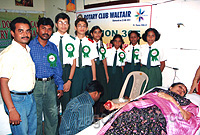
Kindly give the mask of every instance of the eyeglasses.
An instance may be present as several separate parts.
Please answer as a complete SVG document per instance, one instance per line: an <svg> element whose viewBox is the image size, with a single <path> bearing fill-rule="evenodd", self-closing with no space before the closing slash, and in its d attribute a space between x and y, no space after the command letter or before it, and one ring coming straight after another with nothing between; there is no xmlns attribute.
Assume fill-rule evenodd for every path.
<svg viewBox="0 0 200 135"><path fill-rule="evenodd" d="M65 22L63 21L64 22L60 21L57 23L60 25L67 25L68 23L69 22Z"/></svg>
<svg viewBox="0 0 200 135"><path fill-rule="evenodd" d="M77 25L78 28L86 28L88 26L84 25Z"/></svg>

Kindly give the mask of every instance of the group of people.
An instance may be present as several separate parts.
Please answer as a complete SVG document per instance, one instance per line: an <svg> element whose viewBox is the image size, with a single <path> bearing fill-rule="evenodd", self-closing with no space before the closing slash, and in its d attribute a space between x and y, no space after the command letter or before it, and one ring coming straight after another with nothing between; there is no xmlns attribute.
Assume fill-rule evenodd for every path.
<svg viewBox="0 0 200 135"><path fill-rule="evenodd" d="M11 44L0 53L0 72L1 92L5 107L5 111L9 116L10 125L12 133L23 135L27 134L40 135L44 134L53 135L58 134L58 127L59 123L58 118L58 104L61 102L63 113L69 100L83 93L90 97L91 103L98 100L103 92L103 88L100 83L96 79L96 72L94 59L98 57L98 54L92 40L85 37L85 34L88 29L88 24L85 18L78 18L75 22L76 38L69 35L67 32L70 22L70 17L64 13L59 13L55 18L55 24L58 32L53 33L54 23L50 18L43 17L38 20L37 25L37 35L34 39L30 41L31 37L31 25L29 21L22 17L18 17L11 21L10 25L11 33L13 39ZM80 131L80 126L75 129L70 129L76 133ZM72 116L72 120L76 121L75 117ZM83 98L83 104L87 99ZM43 117L44 119L44 129L43 126ZM87 111L92 109L88 107ZM71 124L75 125L72 121ZM83 129L85 127L81 125Z"/></svg>
<svg viewBox="0 0 200 135"><path fill-rule="evenodd" d="M76 38L67 33L70 22L70 17L64 13L58 13L55 18L55 24L57 32L53 33L54 23L50 18L43 17L38 20L37 25L37 35L34 39L30 41L31 37L31 27L30 23L27 19L20 17L15 18L10 24L11 34L13 38L12 43L0 53L0 74L1 92L4 102L5 110L9 116L10 126L13 134L26 135L24 134L42 135L44 133L48 135L65 134L75 134L92 124L94 112L92 107L96 101L104 103L110 99L118 98L123 82L128 73L141 70L147 74L149 78L149 82L146 91L153 87L162 85L162 78L161 73L165 66L166 59L162 49L156 42L160 38L160 34L156 29L152 28L147 29L141 38L148 44L140 46L139 43L141 37L137 31L131 31L129 34L130 45L125 49L121 48L124 43L122 36L117 33L110 42L113 48L108 49L102 40L102 29L98 26L94 26L90 31L89 37L85 36L88 29L88 24L86 18L77 18L75 22L75 30ZM59 126L59 113L58 108L61 103L62 115L61 123ZM129 96L132 84L129 83L126 91L125 96ZM43 117L44 119L44 129L43 126Z"/></svg>

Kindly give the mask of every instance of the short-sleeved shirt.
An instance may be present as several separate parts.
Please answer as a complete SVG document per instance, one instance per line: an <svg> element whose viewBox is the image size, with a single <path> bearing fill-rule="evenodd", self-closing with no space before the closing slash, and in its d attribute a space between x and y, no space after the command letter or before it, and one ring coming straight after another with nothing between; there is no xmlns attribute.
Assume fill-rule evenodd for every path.
<svg viewBox="0 0 200 135"><path fill-rule="evenodd" d="M116 66L125 66L125 60L126 56L124 51L123 50L119 48L120 49L116 50L115 47L110 48L112 49L107 49L107 55L108 53L107 62L107 66L113 66L114 59L116 51L117 51L117 59Z"/></svg>
<svg viewBox="0 0 200 135"><path fill-rule="evenodd" d="M134 48L134 63L138 63L139 61L139 57L140 45L136 44L135 46L131 45L127 46L125 49L126 57L125 62L132 63L132 56L133 46Z"/></svg>
<svg viewBox="0 0 200 135"><path fill-rule="evenodd" d="M26 49L14 40L13 40L11 45L10 45L1 52L0 57L0 77L3 78L9 78L8 85L10 91L14 90L20 92L27 92L31 91L34 87L35 83L35 66L30 55L30 49L26 44Z"/></svg>
<svg viewBox="0 0 200 135"><path fill-rule="evenodd" d="M93 110L93 106L95 102L94 101L87 91L85 91L85 92L74 98L67 104L66 108L62 117L61 123L59 131L59 134L65 134L70 135L75 134L84 129L92 124L94 115Z"/></svg>
<svg viewBox="0 0 200 135"><path fill-rule="evenodd" d="M90 66L92 65L91 60L92 60L98 57L98 52L97 54L96 46L93 40L90 39L86 37L84 37L81 42L82 44L82 49L86 51L82 53L82 66ZM74 48L78 48L78 54L79 52L80 40L77 36L76 38L76 47ZM76 67L79 67L79 62L80 61L76 60Z"/></svg>
<svg viewBox="0 0 200 135"><path fill-rule="evenodd" d="M29 46L31 49L30 53L34 63L35 63L36 73L36 77L39 78L47 78L53 76L55 81L55 83L58 87L58 90L63 90L63 85L64 83L62 79L62 68L60 60L58 56L58 50L55 44L49 41L47 43L44 47L40 44L38 40L38 36L36 36L36 38L32 40L29 44Z"/></svg>
<svg viewBox="0 0 200 135"><path fill-rule="evenodd" d="M78 56L78 49L74 47L76 46L75 43L75 38L71 36L67 33L66 33L63 35L62 35L58 32L54 32L50 39L51 43L52 42L57 46L58 52L59 50L60 36L63 36L62 40L63 58L63 64L68 64L73 65L73 60L77 58Z"/></svg>
<svg viewBox="0 0 200 135"><path fill-rule="evenodd" d="M99 60L101 61L101 60L103 60L103 59L107 58L107 46L100 40L98 42L94 41L95 42L95 45L97 50L97 46L98 46L98 49L99 49L98 56L99 56ZM102 48L104 48L103 50ZM105 54L104 51L105 51ZM100 52L100 51L102 51ZM105 50L104 50L105 49ZM104 55L104 56L103 56Z"/></svg>
<svg viewBox="0 0 200 135"><path fill-rule="evenodd" d="M166 60L163 48L161 48L157 42L154 42L151 46L151 66L159 66L160 64L160 62L165 61L166 61ZM141 58L141 64L146 65L147 65L147 60L149 52L149 45L147 44L143 45L141 45L139 57L140 60Z"/></svg>

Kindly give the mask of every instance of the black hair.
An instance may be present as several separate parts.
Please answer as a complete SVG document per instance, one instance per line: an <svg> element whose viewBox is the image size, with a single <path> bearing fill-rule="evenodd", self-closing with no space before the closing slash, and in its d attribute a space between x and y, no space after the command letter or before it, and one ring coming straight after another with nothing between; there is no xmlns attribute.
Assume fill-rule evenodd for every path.
<svg viewBox="0 0 200 135"><path fill-rule="evenodd" d="M15 32L16 27L15 24L17 23L21 23L28 24L31 30L31 25L29 21L26 19L22 17L18 17L16 18L10 22L10 27L11 31Z"/></svg>
<svg viewBox="0 0 200 135"><path fill-rule="evenodd" d="M147 36L148 32L153 31L155 34L155 41L158 41L160 38L160 33L154 28L148 28L142 36L142 38L146 43L147 41Z"/></svg>
<svg viewBox="0 0 200 135"><path fill-rule="evenodd" d="M77 18L75 22L75 26L77 27L77 24L81 21L85 22L87 27L88 27L88 23L86 19L87 18Z"/></svg>
<svg viewBox="0 0 200 135"><path fill-rule="evenodd" d="M172 87L172 88L176 86L177 85L183 85L186 87L186 92L184 96L187 94L188 90L186 86L184 85L186 84L184 84L180 82L175 82L177 83L173 83L170 87ZM169 87L168 90L170 90Z"/></svg>
<svg viewBox="0 0 200 135"><path fill-rule="evenodd" d="M59 19L67 19L68 20L68 24L70 24L70 17L65 13L60 13L56 15L55 19L55 23L57 23Z"/></svg>
<svg viewBox="0 0 200 135"><path fill-rule="evenodd" d="M119 34L115 34L115 35L111 41L109 42L113 45L111 46L114 47L114 43L113 43L116 38L120 38L120 39L122 42L122 44L121 43L120 49L122 49L122 46L124 43L124 41L121 35Z"/></svg>
<svg viewBox="0 0 200 135"><path fill-rule="evenodd" d="M87 85L85 90L90 93L93 92L97 91L99 94L101 92L102 95L104 93L104 89L102 85L101 85L99 81L95 80L93 81L92 81Z"/></svg>
<svg viewBox="0 0 200 135"><path fill-rule="evenodd" d="M140 38L141 40L140 33L137 32L139 31L130 31L128 35L130 41L130 37L132 33L135 33L139 38L137 42L138 42L139 45L140 43ZM131 43L130 42L130 44L131 44Z"/></svg>
<svg viewBox="0 0 200 135"><path fill-rule="evenodd" d="M98 29L102 32L104 31L98 26L93 26L91 30L90 31L89 38L93 40L93 36L92 38L91 34L92 33L97 29ZM100 39L102 42L103 32L102 34Z"/></svg>
<svg viewBox="0 0 200 135"><path fill-rule="evenodd" d="M52 28L53 30L54 25L53 21L49 18L43 17L41 18L40 18L37 24L38 29L40 25L50 25Z"/></svg>
<svg viewBox="0 0 200 135"><path fill-rule="evenodd" d="M95 31L93 30L99 29L102 33L102 29L98 26L93 26L91 30L90 29L90 33L93 33Z"/></svg>

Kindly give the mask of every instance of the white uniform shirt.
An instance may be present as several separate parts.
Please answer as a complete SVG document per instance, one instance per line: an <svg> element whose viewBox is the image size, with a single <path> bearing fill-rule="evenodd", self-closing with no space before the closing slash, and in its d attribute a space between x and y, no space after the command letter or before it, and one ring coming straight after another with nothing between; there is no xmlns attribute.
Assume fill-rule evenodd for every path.
<svg viewBox="0 0 200 135"><path fill-rule="evenodd" d="M83 53L82 51L82 66L90 66L92 65L91 60L97 58L98 56L97 50L96 49L96 45L92 40L87 38L88 37L84 37L81 42L82 44L82 48L85 48L87 50L89 46L90 50L90 53L89 51L88 55ZM79 54L79 50L80 40L77 36L76 39L76 47L74 47L78 49L78 56ZM76 63L76 67L79 67L79 63L78 59L80 58L77 58Z"/></svg>
<svg viewBox="0 0 200 135"><path fill-rule="evenodd" d="M132 55L133 45L130 45L125 48L126 57L125 62L132 63ZM136 44L134 47L135 52L133 53L135 53L134 62L134 63L138 63L139 61L139 55L140 45Z"/></svg>
<svg viewBox="0 0 200 135"><path fill-rule="evenodd" d="M165 61L166 61L166 60L163 49L161 48L157 42L154 42L151 46L152 53L150 53L154 56L152 57L151 58L151 66L159 66L160 64L160 62ZM149 45L147 44L143 45L141 45L139 57L140 60L141 58L141 64L146 65L147 65L147 61L149 50Z"/></svg>
<svg viewBox="0 0 200 135"><path fill-rule="evenodd" d="M99 50L101 48L101 44L103 48L104 47L105 51L105 58L104 59L107 58L107 46L103 43L101 43L103 42L99 40L98 42L94 41L97 48L97 43L98 45ZM99 55L99 59L100 61L103 60L103 55L102 54L103 52L104 50L100 50L102 51L102 53L99 52L98 57Z"/></svg>
<svg viewBox="0 0 200 135"><path fill-rule="evenodd" d="M110 48L112 49L107 49L107 55L108 53L107 62L107 66L113 66L114 59L116 51L115 47ZM122 62L122 60L120 61L121 58L120 58L119 54L124 54L125 55L125 52L123 51L119 48L117 51L117 59L116 66L125 66L125 58ZM123 56L125 57L127 56ZM122 58L122 55L121 56Z"/></svg>
<svg viewBox="0 0 200 135"><path fill-rule="evenodd" d="M75 43L76 43L74 39L67 33L66 33L63 35L62 35L58 32L54 32L50 39L51 43L52 41L57 47L59 52L59 48L60 36L63 36L62 40L63 58L63 64L68 64L72 65L73 64L73 60L77 58L78 56L78 49L76 47ZM69 54L69 53L66 49L69 44L72 44L74 47L73 56ZM70 46L68 46L68 47L72 47Z"/></svg>
<svg viewBox="0 0 200 135"><path fill-rule="evenodd" d="M27 92L31 91L34 87L35 83L35 65L30 55L30 49L27 44L26 47L26 49L24 48L19 44L15 41L13 40L11 45L10 45L6 48L0 53L0 77L3 78L9 78L8 85L10 91L14 90L20 92Z"/></svg>

